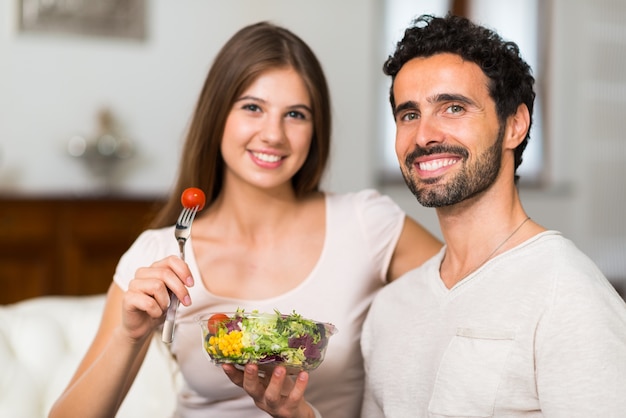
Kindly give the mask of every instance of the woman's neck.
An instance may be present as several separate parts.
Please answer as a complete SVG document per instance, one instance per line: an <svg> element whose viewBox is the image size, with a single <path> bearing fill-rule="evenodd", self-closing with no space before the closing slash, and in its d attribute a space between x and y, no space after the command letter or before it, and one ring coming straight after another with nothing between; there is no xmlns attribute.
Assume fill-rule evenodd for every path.
<svg viewBox="0 0 626 418"><path fill-rule="evenodd" d="M201 219L202 221L224 230L220 232L247 237L272 235L284 232L290 224L290 220L297 220L309 200L322 195L318 192L301 199L296 198L293 189L274 190L270 191L253 188L244 189L240 188L225 188Z"/></svg>

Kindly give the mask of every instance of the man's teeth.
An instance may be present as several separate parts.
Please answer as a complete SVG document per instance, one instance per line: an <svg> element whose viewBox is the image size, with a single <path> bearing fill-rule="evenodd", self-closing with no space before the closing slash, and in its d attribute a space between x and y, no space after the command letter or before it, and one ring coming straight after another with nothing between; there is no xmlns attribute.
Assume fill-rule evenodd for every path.
<svg viewBox="0 0 626 418"><path fill-rule="evenodd" d="M276 162L280 160L282 158L280 157L281 156L262 153L258 153L254 152L253 154L256 158L265 162Z"/></svg>
<svg viewBox="0 0 626 418"><path fill-rule="evenodd" d="M459 160L455 159L437 159L439 160L434 160L426 162L419 163L418 166L420 170L429 171L433 171L443 167L449 166L454 164Z"/></svg>

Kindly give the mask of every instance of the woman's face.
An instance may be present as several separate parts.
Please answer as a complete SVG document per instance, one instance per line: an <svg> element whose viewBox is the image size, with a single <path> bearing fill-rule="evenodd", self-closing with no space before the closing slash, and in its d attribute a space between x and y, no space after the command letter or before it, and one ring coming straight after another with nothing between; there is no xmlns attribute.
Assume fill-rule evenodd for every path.
<svg viewBox="0 0 626 418"><path fill-rule="evenodd" d="M290 67L269 70L261 74L235 101L227 118L221 145L221 151L225 164L225 186L240 182L259 188L268 189L291 187L291 179L305 162L311 145L313 133L313 119L311 101L305 84L300 75Z"/></svg>

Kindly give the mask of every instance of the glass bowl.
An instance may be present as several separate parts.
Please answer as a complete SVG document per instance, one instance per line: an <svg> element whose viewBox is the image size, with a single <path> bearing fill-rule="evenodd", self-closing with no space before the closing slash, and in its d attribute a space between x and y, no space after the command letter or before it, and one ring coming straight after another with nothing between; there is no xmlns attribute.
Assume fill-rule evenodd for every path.
<svg viewBox="0 0 626 418"><path fill-rule="evenodd" d="M310 371L315 369L323 362L329 339L338 331L334 325L304 318L295 313L285 315L278 312L266 313L236 311L238 312L215 312L200 316L198 320L202 333L203 350L213 364L219 365L229 363L240 369L247 364L253 363L258 365L260 375L269 372L277 365L285 366L288 374L294 375L301 371Z"/></svg>

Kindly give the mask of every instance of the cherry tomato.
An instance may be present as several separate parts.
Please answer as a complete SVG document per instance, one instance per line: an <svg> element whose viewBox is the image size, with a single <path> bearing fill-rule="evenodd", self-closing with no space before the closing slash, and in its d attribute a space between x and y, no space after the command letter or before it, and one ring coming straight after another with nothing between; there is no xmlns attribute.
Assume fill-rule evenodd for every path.
<svg viewBox="0 0 626 418"><path fill-rule="evenodd" d="M192 187L184 190L181 196L181 202L184 208L193 208L198 206L198 210L203 210L206 201L204 192L198 188Z"/></svg>
<svg viewBox="0 0 626 418"><path fill-rule="evenodd" d="M209 318L207 322L207 326L209 333L214 334L216 334L219 328L219 325L225 322L230 320L230 317L225 314L221 313L217 313L215 314L214 314Z"/></svg>

